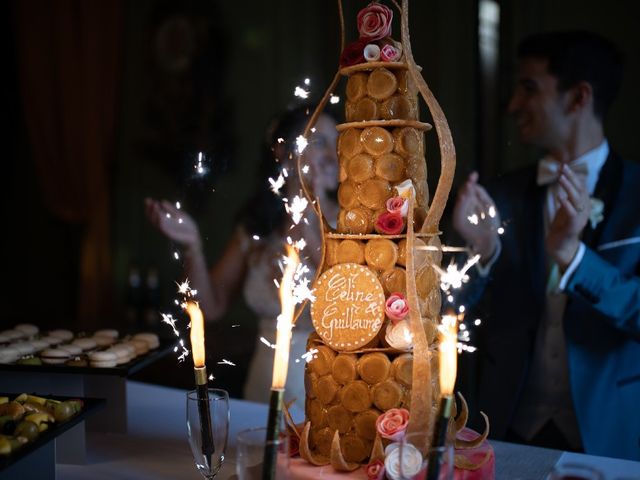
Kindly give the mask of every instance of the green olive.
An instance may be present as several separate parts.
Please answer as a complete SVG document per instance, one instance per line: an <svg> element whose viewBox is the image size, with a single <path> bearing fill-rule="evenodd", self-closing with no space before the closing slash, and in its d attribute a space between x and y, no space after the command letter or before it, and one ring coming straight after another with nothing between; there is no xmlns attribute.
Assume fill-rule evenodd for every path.
<svg viewBox="0 0 640 480"><path fill-rule="evenodd" d="M73 406L67 402L62 402L62 403L55 405L53 412L54 417L57 422L63 422L67 420L72 417L75 413Z"/></svg>
<svg viewBox="0 0 640 480"><path fill-rule="evenodd" d="M38 436L39 432L38 426L34 423L30 421L25 421L20 422L17 426L14 432L14 436L21 436L26 438L30 441L33 441Z"/></svg>
<svg viewBox="0 0 640 480"><path fill-rule="evenodd" d="M71 399L73 400L68 400L64 403L70 404L73 409L75 414L76 413L81 412L83 404L82 400L78 399Z"/></svg>

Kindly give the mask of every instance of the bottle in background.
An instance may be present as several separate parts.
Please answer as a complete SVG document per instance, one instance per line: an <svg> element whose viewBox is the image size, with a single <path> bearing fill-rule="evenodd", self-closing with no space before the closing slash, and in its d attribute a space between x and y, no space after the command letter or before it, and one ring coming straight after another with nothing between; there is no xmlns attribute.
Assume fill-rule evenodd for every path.
<svg viewBox="0 0 640 480"><path fill-rule="evenodd" d="M131 266L129 269L125 302L125 315L127 327L135 331L141 327L141 318L143 303L142 281L140 271L136 266Z"/></svg>
<svg viewBox="0 0 640 480"><path fill-rule="evenodd" d="M145 282L145 302L143 314L143 323L145 328L149 328L155 331L158 327L159 321L160 297L159 280L158 270L155 267L151 267L147 272Z"/></svg>

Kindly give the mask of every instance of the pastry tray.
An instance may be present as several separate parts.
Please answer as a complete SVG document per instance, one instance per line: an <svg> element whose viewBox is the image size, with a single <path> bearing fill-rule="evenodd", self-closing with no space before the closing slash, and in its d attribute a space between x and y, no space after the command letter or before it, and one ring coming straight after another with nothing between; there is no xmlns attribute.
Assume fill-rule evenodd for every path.
<svg viewBox="0 0 640 480"><path fill-rule="evenodd" d="M77 374L107 375L127 377L137 372L171 352L176 346L179 340L162 340L161 338L159 347L150 351L144 355L140 356L125 364L107 368L89 367L79 367L64 365L53 365L49 364L35 365L11 364L0 364L0 372L27 372Z"/></svg>
<svg viewBox="0 0 640 480"><path fill-rule="evenodd" d="M41 392L31 394L54 400L62 400L79 399L84 402L82 410L65 422L59 423L55 423L39 435L37 439L24 445L14 453L7 455L0 455L0 472L52 441L76 425L84 421L86 417L94 413L104 407L107 402L103 399L59 396L55 395L43 395ZM7 396L12 399L24 392L18 393L0 393L0 396Z"/></svg>

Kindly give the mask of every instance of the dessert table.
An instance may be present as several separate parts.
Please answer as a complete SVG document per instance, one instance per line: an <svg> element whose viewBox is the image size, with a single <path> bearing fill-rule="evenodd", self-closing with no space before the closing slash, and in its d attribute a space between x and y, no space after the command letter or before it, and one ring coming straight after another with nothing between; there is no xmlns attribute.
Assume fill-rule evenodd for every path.
<svg viewBox="0 0 640 480"><path fill-rule="evenodd" d="M186 395L184 391L132 381L128 381L127 395L128 415L128 434L89 432L87 464L83 465L58 464L56 468L57 480L100 480L123 479L132 480L191 479L196 480L202 478L195 468L187 440L185 414ZM606 480L640 478L640 463L621 460L574 454L553 450L492 441L496 456L496 480L542 480L558 462L577 462L598 465L606 474ZM267 405L232 399L230 403L231 419L226 465L217 477L222 480L235 478L234 461L235 439L238 432L246 428L265 425L268 411ZM303 412L293 411L294 416L301 417Z"/></svg>

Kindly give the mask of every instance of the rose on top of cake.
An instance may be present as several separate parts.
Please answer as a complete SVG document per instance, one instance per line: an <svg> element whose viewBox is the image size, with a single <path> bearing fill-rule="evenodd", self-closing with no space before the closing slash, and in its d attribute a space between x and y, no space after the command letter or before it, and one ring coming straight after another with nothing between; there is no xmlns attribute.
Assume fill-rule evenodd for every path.
<svg viewBox="0 0 640 480"><path fill-rule="evenodd" d="M385 5L372 2L357 14L357 23L359 38L345 47L340 58L340 67L346 67L365 62L399 62L402 57L402 44L391 38L392 29L393 11Z"/></svg>

